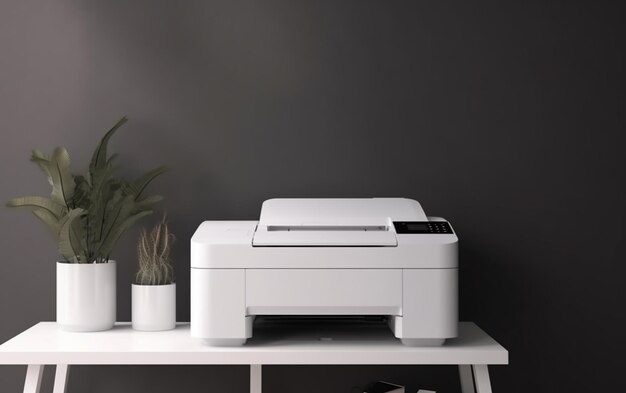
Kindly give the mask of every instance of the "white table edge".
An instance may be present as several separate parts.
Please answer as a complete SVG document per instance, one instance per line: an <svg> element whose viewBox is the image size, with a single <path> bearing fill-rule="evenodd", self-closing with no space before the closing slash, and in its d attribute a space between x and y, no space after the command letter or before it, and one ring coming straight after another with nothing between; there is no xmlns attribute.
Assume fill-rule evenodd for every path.
<svg viewBox="0 0 626 393"><path fill-rule="evenodd" d="M190 351L182 352L184 359L172 359L172 350L154 351L128 351L123 353L125 360L119 361L120 351L98 351L98 361L94 361L94 352L74 352L22 350L7 350L15 339L39 327L51 326L55 322L40 322L11 339L0 345L0 365L28 365L24 389L24 393L39 393L42 372L45 365L57 365L55 377L54 393L64 393L70 365L250 365L250 393L261 393L261 366L266 365L453 365L458 366L461 385L463 393L491 393L491 387L487 365L505 365L509 362L508 351L473 322L462 322L467 329L478 329L483 339L488 338L490 349L473 350L460 347L415 348L396 346L392 348L369 346L364 350L327 347L318 349L290 350L283 343L279 347L268 345L245 346L238 348L222 348L202 346ZM370 355L384 355L381 362L362 361L364 352ZM333 360L320 361L320 353L332 354ZM179 323L176 329L188 329L188 323ZM126 329L129 323L121 322L116 325ZM80 335L99 335L99 331L91 333L76 333ZM163 354L163 359L156 355ZM146 333L137 331L138 335Z"/></svg>

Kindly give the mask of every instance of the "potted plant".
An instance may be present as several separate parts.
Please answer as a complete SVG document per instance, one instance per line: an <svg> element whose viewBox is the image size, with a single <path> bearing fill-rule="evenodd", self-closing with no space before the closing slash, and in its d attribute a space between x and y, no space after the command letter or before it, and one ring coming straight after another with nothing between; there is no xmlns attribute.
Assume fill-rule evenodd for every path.
<svg viewBox="0 0 626 393"><path fill-rule="evenodd" d="M170 257L171 247L175 240L175 236L171 233L165 215L162 219L148 234L145 229L141 231L137 247L138 268L132 288L132 325L134 329L145 331L156 331L174 329L176 322L176 285L174 281L174 271Z"/></svg>
<svg viewBox="0 0 626 393"><path fill-rule="evenodd" d="M50 156L34 149L31 159L45 173L52 188L50 198L35 196L13 198L6 206L30 209L35 216L44 223L57 240L58 250L64 260L57 262L57 322L64 330L79 331L94 331L110 329L116 320L116 266L110 255L120 236L139 219L151 213L151 206L163 198L159 196L142 197L144 190L154 179L165 171L164 167L157 168L131 182L114 176L115 167L113 163L116 155L107 156L107 145L114 133L128 120L125 116L110 130L105 134L93 153L88 172L84 175L73 175L70 170L70 158L66 147L57 147Z"/></svg>

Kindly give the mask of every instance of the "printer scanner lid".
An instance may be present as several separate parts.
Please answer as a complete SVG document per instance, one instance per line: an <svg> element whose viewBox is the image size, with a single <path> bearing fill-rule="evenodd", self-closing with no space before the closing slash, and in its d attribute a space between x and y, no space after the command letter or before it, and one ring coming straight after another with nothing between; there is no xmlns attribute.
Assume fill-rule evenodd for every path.
<svg viewBox="0 0 626 393"><path fill-rule="evenodd" d="M318 246L397 246L397 239L393 221L427 221L426 215L418 202L410 199L400 198L364 198L362 199L270 199L263 203L259 222L253 237L252 246L261 246L311 247Z"/></svg>

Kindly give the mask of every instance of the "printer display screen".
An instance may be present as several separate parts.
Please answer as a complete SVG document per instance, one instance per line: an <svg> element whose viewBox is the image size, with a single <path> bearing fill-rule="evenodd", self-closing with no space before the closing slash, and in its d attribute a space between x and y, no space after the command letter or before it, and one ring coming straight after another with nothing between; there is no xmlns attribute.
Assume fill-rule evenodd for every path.
<svg viewBox="0 0 626 393"><path fill-rule="evenodd" d="M394 221L393 223L397 234L453 234L452 230L448 222L444 221Z"/></svg>
<svg viewBox="0 0 626 393"><path fill-rule="evenodd" d="M428 229L428 227L427 223L418 222L420 223L415 223L409 222L411 223L407 223L406 227L408 231L427 231Z"/></svg>

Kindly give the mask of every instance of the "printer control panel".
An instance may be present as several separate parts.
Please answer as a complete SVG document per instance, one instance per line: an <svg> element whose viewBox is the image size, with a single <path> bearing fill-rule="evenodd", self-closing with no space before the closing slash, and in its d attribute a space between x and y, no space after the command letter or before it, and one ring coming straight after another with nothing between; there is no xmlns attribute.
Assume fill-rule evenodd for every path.
<svg viewBox="0 0 626 393"><path fill-rule="evenodd" d="M393 223L397 234L453 234L451 227L449 223L445 221L404 221L398 222L394 221Z"/></svg>

